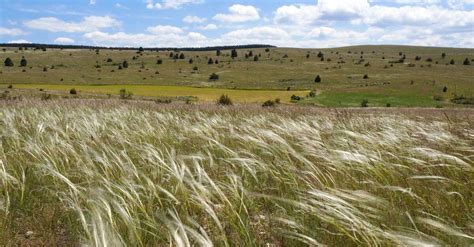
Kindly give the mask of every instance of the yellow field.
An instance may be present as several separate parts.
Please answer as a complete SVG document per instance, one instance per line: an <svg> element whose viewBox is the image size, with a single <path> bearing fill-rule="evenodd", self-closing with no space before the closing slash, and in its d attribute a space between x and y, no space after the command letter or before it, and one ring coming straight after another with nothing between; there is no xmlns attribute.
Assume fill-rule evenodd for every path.
<svg viewBox="0 0 474 247"><path fill-rule="evenodd" d="M288 91L266 90L237 90L229 89L207 88L203 88L179 86L167 86L145 85L75 85L41 84L15 84L13 87L21 89L39 89L61 91L68 92L71 88L75 88L80 96L81 93L106 94L118 95L120 89L125 89L132 92L135 96L154 97L167 97L190 96L197 97L199 101L203 101L207 102L216 101L218 97L224 94L228 95L234 102L245 103L261 103L267 100L273 100L279 98L283 102L290 102L291 95L305 96L309 91Z"/></svg>

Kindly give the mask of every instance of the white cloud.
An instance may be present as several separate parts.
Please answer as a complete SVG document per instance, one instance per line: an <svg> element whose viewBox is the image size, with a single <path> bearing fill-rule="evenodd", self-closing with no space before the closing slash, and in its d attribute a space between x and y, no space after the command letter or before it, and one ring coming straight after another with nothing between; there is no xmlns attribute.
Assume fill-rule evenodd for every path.
<svg viewBox="0 0 474 247"><path fill-rule="evenodd" d="M204 0L164 0L160 3L161 2L154 3L154 1L152 0L147 0L146 3L146 7L149 9L178 9L185 5L192 4L200 4L204 2Z"/></svg>
<svg viewBox="0 0 474 247"><path fill-rule="evenodd" d="M183 32L183 30L182 29L178 27L162 25L157 25L159 26L148 27L147 30L149 32L156 35L160 35L177 34L182 34Z"/></svg>
<svg viewBox="0 0 474 247"><path fill-rule="evenodd" d="M183 22L188 23L202 23L206 22L207 19L206 18L202 18L197 16L187 16L183 18Z"/></svg>
<svg viewBox="0 0 474 247"><path fill-rule="evenodd" d="M91 5L95 5L96 4L96 0L90 0L89 3Z"/></svg>
<svg viewBox="0 0 474 247"><path fill-rule="evenodd" d="M225 22L243 22L259 20L260 16L258 10L254 7L249 5L245 5L235 4L236 5L232 5L229 9L229 13L227 14L218 14L213 17L213 19L218 21Z"/></svg>
<svg viewBox="0 0 474 247"><path fill-rule="evenodd" d="M209 25L201 26L197 27L197 29L202 30L214 30L218 29L218 26L214 24L207 24Z"/></svg>
<svg viewBox="0 0 474 247"><path fill-rule="evenodd" d="M61 44L72 44L76 42L73 39L65 37L59 37L55 39L54 42L54 43Z"/></svg>
<svg viewBox="0 0 474 247"><path fill-rule="evenodd" d="M4 35L7 36L13 36L24 35L25 33L25 32L19 29L15 28L10 28L12 29L0 27L0 36Z"/></svg>
<svg viewBox="0 0 474 247"><path fill-rule="evenodd" d="M19 40L12 40L7 43L14 44L28 44L33 43L27 40L21 39Z"/></svg>
<svg viewBox="0 0 474 247"><path fill-rule="evenodd" d="M70 33L81 32L91 32L100 30L105 28L118 27L122 24L119 21L111 17L107 16L87 16L80 22L67 22L54 17L44 17L37 19L27 21L24 23L28 28L40 30L44 30L52 32L66 32Z"/></svg>

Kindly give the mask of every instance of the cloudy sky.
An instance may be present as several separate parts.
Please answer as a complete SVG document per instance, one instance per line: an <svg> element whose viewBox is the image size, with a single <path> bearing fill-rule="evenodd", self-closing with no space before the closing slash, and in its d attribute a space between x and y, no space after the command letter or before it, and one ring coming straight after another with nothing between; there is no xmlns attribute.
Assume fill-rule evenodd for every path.
<svg viewBox="0 0 474 247"><path fill-rule="evenodd" d="M294 0L106 0L0 0L0 43L21 42L92 45L109 46L178 47L191 47L245 44L269 44L288 47L332 47L363 44L393 44L435 46L474 47L474 0Z"/></svg>

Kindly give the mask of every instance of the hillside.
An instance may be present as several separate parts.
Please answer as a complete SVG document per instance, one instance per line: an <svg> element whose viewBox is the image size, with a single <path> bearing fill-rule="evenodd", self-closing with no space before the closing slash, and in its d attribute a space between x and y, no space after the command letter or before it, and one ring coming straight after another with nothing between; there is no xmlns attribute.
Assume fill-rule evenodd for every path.
<svg viewBox="0 0 474 247"><path fill-rule="evenodd" d="M6 86L12 84L16 88L63 90L65 86L60 87L56 85L67 85L78 88L80 92L92 92L117 94L119 88L126 88L131 85L148 85L141 90L135 89L135 95L150 96L167 96L167 90L159 89L149 86L163 86L204 87L234 89L291 91L281 95L288 102L293 90L302 90L296 93L304 96L308 90L316 90L317 96L305 98L298 102L330 106L359 106L362 99L367 99L370 106L445 106L453 105L450 101L455 95L459 96L472 97L474 93L474 49L436 48L400 46L359 46L328 49L261 48L255 49L239 49L237 58L231 59L230 50L223 50L221 55L217 56L215 51L180 51L177 56L184 55L184 59L170 57L171 52L175 55L177 51L152 51L146 50L140 53L135 50L68 49L27 50L9 47L0 52L0 58L2 62L8 57L14 61L14 67L0 67L0 83ZM120 85L106 90L93 90L97 85ZM24 56L28 63L26 67L20 67L20 60ZM208 80L212 72L219 75L219 80ZM129 64L128 68L118 68L125 60ZM193 92L187 93L183 87L183 96L193 96ZM321 78L321 83L315 83L315 78L319 74ZM209 59L217 60L218 64L209 64ZM462 65L466 58L472 65ZM271 94L266 94L261 97L271 99ZM147 94L138 91L151 92ZM244 102L252 100L238 100Z"/></svg>

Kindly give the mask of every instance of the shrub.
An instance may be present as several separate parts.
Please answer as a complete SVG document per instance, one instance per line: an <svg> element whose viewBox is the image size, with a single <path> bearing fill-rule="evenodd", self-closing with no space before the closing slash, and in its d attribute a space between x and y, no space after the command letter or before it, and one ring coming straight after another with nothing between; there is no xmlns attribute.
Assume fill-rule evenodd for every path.
<svg viewBox="0 0 474 247"><path fill-rule="evenodd" d="M215 73L213 73L209 76L209 80L218 80L219 79L219 75Z"/></svg>
<svg viewBox="0 0 474 247"><path fill-rule="evenodd" d="M426 62L432 62L434 60L430 57L426 59Z"/></svg>
<svg viewBox="0 0 474 247"><path fill-rule="evenodd" d="M315 79L315 83L321 83L322 79L321 79L320 75L317 75Z"/></svg>
<svg viewBox="0 0 474 247"><path fill-rule="evenodd" d="M276 103L275 102L271 100L269 100L265 101L262 105L262 107L275 107Z"/></svg>
<svg viewBox="0 0 474 247"><path fill-rule="evenodd" d="M220 56L221 54L221 50L217 49L219 50L216 50L216 56Z"/></svg>
<svg viewBox="0 0 474 247"><path fill-rule="evenodd" d="M198 69L197 65L196 67L195 65L193 68L194 71L197 71Z"/></svg>
<svg viewBox="0 0 474 247"><path fill-rule="evenodd" d="M193 62L194 62L192 58L190 58L188 62L190 63L188 64L193 64Z"/></svg>
<svg viewBox="0 0 474 247"><path fill-rule="evenodd" d="M144 52L144 48L143 47L139 47L138 52Z"/></svg>
<svg viewBox="0 0 474 247"><path fill-rule="evenodd" d="M27 65L27 59L26 61L25 57L22 57L21 61L20 62L20 67L26 67Z"/></svg>
<svg viewBox="0 0 474 247"><path fill-rule="evenodd" d="M52 95L50 94L45 93L41 95L41 100L48 100L52 99Z"/></svg>
<svg viewBox="0 0 474 247"><path fill-rule="evenodd" d="M307 54L306 57L308 60L310 58L310 54Z"/></svg>
<svg viewBox="0 0 474 247"><path fill-rule="evenodd" d="M108 58L107 61L109 63L114 61L110 58Z"/></svg>
<svg viewBox="0 0 474 247"><path fill-rule="evenodd" d="M266 47L265 52L269 53L267 52L270 52L270 50L271 49L267 48Z"/></svg>
<svg viewBox="0 0 474 247"><path fill-rule="evenodd" d="M231 58L235 58L238 57L238 53L234 48L231 52Z"/></svg>
<svg viewBox="0 0 474 247"><path fill-rule="evenodd" d="M448 90L447 86L446 85L443 89L443 91L445 94Z"/></svg>
<svg viewBox="0 0 474 247"><path fill-rule="evenodd" d="M444 101L444 98L440 95L434 95L433 98L435 101Z"/></svg>
<svg viewBox="0 0 474 247"><path fill-rule="evenodd" d="M387 103L386 106L386 107L390 108L391 107L391 103Z"/></svg>
<svg viewBox="0 0 474 247"><path fill-rule="evenodd" d="M119 94L120 99L131 99L133 95L133 93L129 91L128 91L125 89L120 89Z"/></svg>
<svg viewBox="0 0 474 247"><path fill-rule="evenodd" d="M420 56L416 56L415 59L416 61L420 61L422 58Z"/></svg>
<svg viewBox="0 0 474 247"><path fill-rule="evenodd" d="M276 98L278 99L275 99L275 103L278 104L282 103L281 102L280 98Z"/></svg>
<svg viewBox="0 0 474 247"><path fill-rule="evenodd" d="M184 53L181 53L179 57L179 59L185 59L185 57Z"/></svg>
<svg viewBox="0 0 474 247"><path fill-rule="evenodd" d="M259 59L258 55L256 55L255 54L254 59L255 62L259 61Z"/></svg>
<svg viewBox="0 0 474 247"><path fill-rule="evenodd" d="M467 58L466 58L463 63L463 65L471 65L470 60Z"/></svg>
<svg viewBox="0 0 474 247"><path fill-rule="evenodd" d="M123 60L122 67L126 69L126 67L127 69L129 65L127 61L125 60L124 62Z"/></svg>
<svg viewBox="0 0 474 247"><path fill-rule="evenodd" d="M315 90L311 90L309 94L307 95L312 98L315 97L316 97L317 93Z"/></svg>
<svg viewBox="0 0 474 247"><path fill-rule="evenodd" d="M13 87L13 85L11 83L9 86L8 84L8 89L12 89Z"/></svg>
<svg viewBox="0 0 474 247"><path fill-rule="evenodd" d="M77 94L77 90L75 88L71 88L73 89L70 89L70 94L72 95L76 95Z"/></svg>
<svg viewBox="0 0 474 247"><path fill-rule="evenodd" d="M442 55L443 60L446 56L446 53L443 52Z"/></svg>
<svg viewBox="0 0 474 247"><path fill-rule="evenodd" d="M10 67L14 66L14 64L12 60L8 57L7 57L4 62L4 64L5 66Z"/></svg>
<svg viewBox="0 0 474 247"><path fill-rule="evenodd" d="M364 79L369 79L369 77L366 73L363 78Z"/></svg>
<svg viewBox="0 0 474 247"><path fill-rule="evenodd" d="M296 95L292 95L291 97L291 101L300 101L301 99L301 97Z"/></svg>
<svg viewBox="0 0 474 247"><path fill-rule="evenodd" d="M369 105L368 106L369 101L366 99L364 99L361 103L361 107L368 107Z"/></svg>
<svg viewBox="0 0 474 247"><path fill-rule="evenodd" d="M163 60L162 59L158 59L157 62L157 64L162 64L163 62Z"/></svg>
<svg viewBox="0 0 474 247"><path fill-rule="evenodd" d="M473 105L474 105L474 97L465 97L461 95L462 96L456 96L456 94L452 100L451 98L451 102L455 103L456 104Z"/></svg>
<svg viewBox="0 0 474 247"><path fill-rule="evenodd" d="M228 106L233 105L232 101L228 95L221 95L219 99L217 100L217 104L219 105Z"/></svg>
<svg viewBox="0 0 474 247"><path fill-rule="evenodd" d="M455 63L454 59L451 59L450 63L451 65L455 65Z"/></svg>
<svg viewBox="0 0 474 247"><path fill-rule="evenodd" d="M214 64L214 62L212 58L209 58L208 63L210 65Z"/></svg>

